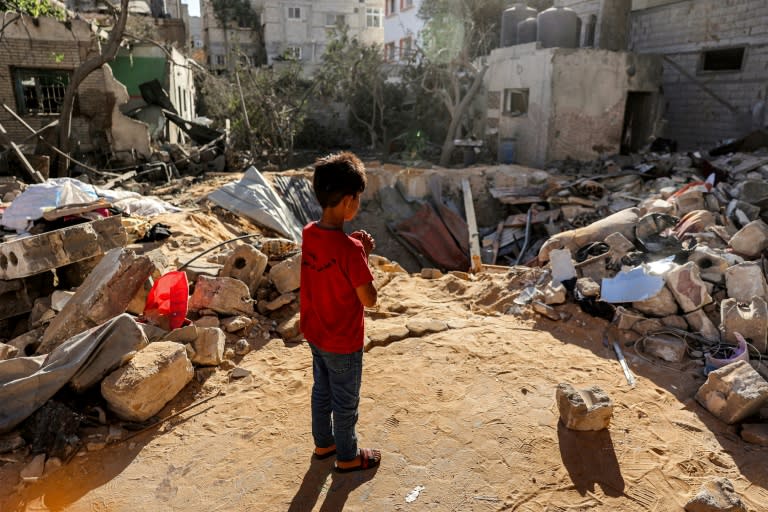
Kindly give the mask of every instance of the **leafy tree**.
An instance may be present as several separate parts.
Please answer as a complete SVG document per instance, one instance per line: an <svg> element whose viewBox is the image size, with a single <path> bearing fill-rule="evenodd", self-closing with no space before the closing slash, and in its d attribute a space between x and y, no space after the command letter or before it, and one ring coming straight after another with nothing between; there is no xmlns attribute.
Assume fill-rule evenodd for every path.
<svg viewBox="0 0 768 512"><path fill-rule="evenodd" d="M62 21L65 17L65 11L59 7L54 5L47 0L0 0L0 11L7 12L16 12L34 17L53 17Z"/></svg>
<svg viewBox="0 0 768 512"><path fill-rule="evenodd" d="M325 97L343 103L348 109L354 128L359 127L366 131L371 148L385 152L393 133L403 126L403 116L400 108L403 103L404 89L402 85L388 80L388 65L385 61L381 45L363 43L356 37L350 36L345 26L336 30L322 57L322 67L315 77L322 92Z"/></svg>

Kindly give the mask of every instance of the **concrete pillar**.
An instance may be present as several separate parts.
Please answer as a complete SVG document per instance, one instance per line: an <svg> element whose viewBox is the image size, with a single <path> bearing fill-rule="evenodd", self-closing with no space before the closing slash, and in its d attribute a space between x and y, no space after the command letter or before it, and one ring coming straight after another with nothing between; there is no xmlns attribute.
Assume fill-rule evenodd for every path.
<svg viewBox="0 0 768 512"><path fill-rule="evenodd" d="M600 5L595 36L595 47L597 48L615 51L626 51L628 48L629 36L629 26L632 3L632 0L600 0Z"/></svg>

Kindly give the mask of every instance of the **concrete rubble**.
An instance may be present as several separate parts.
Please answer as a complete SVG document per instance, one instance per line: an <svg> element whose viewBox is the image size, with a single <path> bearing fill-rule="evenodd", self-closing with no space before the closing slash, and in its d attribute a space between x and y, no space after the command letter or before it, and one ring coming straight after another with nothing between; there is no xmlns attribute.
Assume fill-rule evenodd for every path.
<svg viewBox="0 0 768 512"><path fill-rule="evenodd" d="M568 429L580 431L598 431L608 428L613 414L613 403L609 396L600 388L596 386L584 389L577 389L569 383L559 383L556 389L556 401L562 424Z"/></svg>

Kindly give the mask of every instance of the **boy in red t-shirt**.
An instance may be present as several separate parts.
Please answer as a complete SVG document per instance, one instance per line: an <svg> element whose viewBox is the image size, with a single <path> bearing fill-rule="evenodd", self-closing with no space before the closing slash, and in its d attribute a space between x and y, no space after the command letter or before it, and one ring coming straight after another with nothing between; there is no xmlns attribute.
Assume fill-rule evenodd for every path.
<svg viewBox="0 0 768 512"><path fill-rule="evenodd" d="M312 429L315 446L314 455L320 459L336 455L336 471L343 472L372 468L379 464L382 455L379 450L364 448L358 450L355 428L357 422L361 382L364 329L364 307L376 305L377 295L367 258L375 246L374 238L363 230L347 235L343 232L344 223L355 217L360 205L360 195L366 187L365 167L357 156L346 151L318 159L315 165L313 188L323 211L321 220L306 225L303 231L300 300L301 331L309 342L313 356Z"/></svg>

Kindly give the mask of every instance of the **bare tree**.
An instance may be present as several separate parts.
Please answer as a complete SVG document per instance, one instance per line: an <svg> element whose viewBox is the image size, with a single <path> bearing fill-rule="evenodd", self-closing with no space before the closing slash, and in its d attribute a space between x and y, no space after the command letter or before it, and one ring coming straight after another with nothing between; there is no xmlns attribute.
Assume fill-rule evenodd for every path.
<svg viewBox="0 0 768 512"><path fill-rule="evenodd" d="M128 6L129 0L121 0L119 16L110 32L108 40L99 53L82 63L74 72L67 86L62 102L62 107L59 119L59 148L64 154L69 154L71 150L71 134L72 118L75 96L80 85L90 74L115 58L120 47L128 16ZM57 175L63 177L68 175L69 158L60 157Z"/></svg>

